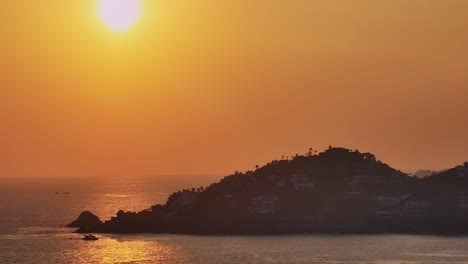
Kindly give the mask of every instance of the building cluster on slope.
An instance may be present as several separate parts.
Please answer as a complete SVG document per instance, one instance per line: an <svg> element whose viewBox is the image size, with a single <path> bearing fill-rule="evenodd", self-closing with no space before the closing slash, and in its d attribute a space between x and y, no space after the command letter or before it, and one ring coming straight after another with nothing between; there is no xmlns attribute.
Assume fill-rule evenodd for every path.
<svg viewBox="0 0 468 264"><path fill-rule="evenodd" d="M396 195L370 194L366 192L364 187L370 182L385 182L385 177L381 176L373 176L362 174L357 174L351 178L348 184L350 188L342 194L345 200L351 201L357 197L363 197L371 201L374 205L375 218L382 221L389 220L412 220L420 218L429 217L433 212L436 205L444 201L445 196L437 197L423 196L411 193ZM312 193L317 187L310 177L304 174L292 174L285 176L271 175L267 177L269 181L274 183L277 188L284 188L287 186L293 186L295 190L306 190ZM282 198L274 195L259 195L251 198L248 210L249 214L273 214L278 213L278 205ZM451 193L446 195L452 198L450 202L456 204L453 209L462 211L468 213L468 195ZM455 168L456 177L466 177L468 170L466 166L459 166ZM402 173L394 173L390 178L397 178L402 176ZM319 215L306 215L301 218L322 217Z"/></svg>

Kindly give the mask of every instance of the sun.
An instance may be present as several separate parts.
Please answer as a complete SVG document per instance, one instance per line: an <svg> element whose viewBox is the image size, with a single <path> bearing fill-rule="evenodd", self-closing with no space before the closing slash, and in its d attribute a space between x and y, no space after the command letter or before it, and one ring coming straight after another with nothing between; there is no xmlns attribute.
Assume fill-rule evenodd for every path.
<svg viewBox="0 0 468 264"><path fill-rule="evenodd" d="M140 16L141 12L141 6L139 0L100 0L99 5L99 14L105 23L112 29L118 31L122 31L127 29L135 23Z"/></svg>

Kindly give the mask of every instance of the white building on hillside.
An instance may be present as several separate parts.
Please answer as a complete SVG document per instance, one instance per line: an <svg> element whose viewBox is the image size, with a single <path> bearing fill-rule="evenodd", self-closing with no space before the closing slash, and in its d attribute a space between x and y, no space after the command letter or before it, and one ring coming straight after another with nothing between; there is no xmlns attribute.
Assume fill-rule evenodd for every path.
<svg viewBox="0 0 468 264"><path fill-rule="evenodd" d="M262 196L258 197L252 198L251 203L248 209L249 213L252 214L271 214L276 212L276 205L279 198L275 197L265 197Z"/></svg>
<svg viewBox="0 0 468 264"><path fill-rule="evenodd" d="M292 176L291 174L290 180L296 190L314 189L315 188L315 184L311 181L307 175L299 174L293 174Z"/></svg>
<svg viewBox="0 0 468 264"><path fill-rule="evenodd" d="M393 207L399 205L402 201L403 200L399 197L387 196L377 196L376 198L375 196L375 201L376 201L378 205L385 207Z"/></svg>

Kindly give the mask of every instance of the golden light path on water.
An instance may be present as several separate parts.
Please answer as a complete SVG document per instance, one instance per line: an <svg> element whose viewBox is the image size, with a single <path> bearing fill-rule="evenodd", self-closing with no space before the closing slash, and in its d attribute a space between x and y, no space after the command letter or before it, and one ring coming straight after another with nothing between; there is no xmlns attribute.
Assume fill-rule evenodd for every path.
<svg viewBox="0 0 468 264"><path fill-rule="evenodd" d="M83 247L80 253L83 257L82 261L86 261L86 263L167 263L171 260L177 259L177 251L174 247L162 244L156 241L135 240L129 241L120 241L117 239L106 238L93 242L82 241Z"/></svg>
<svg viewBox="0 0 468 264"><path fill-rule="evenodd" d="M368 263L388 264L405 263L419 264L426 263L467 263L457 261L466 260L467 256L464 252L466 239L454 240L447 238L397 235L393 236L343 236L339 237L318 235L314 236L293 235L279 236L213 236L135 235L103 235L100 240L92 242L81 241L74 252L80 255L79 263L147 263L164 264L207 263L250 263L254 264L273 263L290 263L294 264L311 263L351 263L355 264ZM438 242L451 242L452 249L435 246ZM374 252L371 254L362 254L363 244Z"/></svg>
<svg viewBox="0 0 468 264"><path fill-rule="evenodd" d="M386 264L408 263L415 264L456 264L467 263L468 237L419 236L405 235L295 235L273 236L199 236L177 235L99 235L99 241L84 241L79 234L68 233L54 235L29 235L25 237L11 236L0 236L0 263L20 263L24 264L47 263L132 263L177 264L229 264L233 263L252 264L282 263L301 264L309 263L313 264L338 263L361 264L365 263Z"/></svg>

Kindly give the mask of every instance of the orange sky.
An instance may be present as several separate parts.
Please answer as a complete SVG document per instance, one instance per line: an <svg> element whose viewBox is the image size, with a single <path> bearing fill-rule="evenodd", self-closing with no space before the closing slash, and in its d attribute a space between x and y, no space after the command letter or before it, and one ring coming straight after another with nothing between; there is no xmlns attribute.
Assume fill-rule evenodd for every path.
<svg viewBox="0 0 468 264"><path fill-rule="evenodd" d="M130 30L118 33L109 30L98 17L96 0L65 1L61 0L15 0L0 2L0 177L41 176L119 176L173 174L226 174L236 170L244 170L282 156L306 152L309 147L323 149L330 145L354 148L375 153L378 158L399 169L411 171L422 168L440 169L456 165L468 159L468 73L468 0L397 0L387 1L365 0L234 0L168 1L142 0L143 15Z"/></svg>

